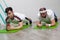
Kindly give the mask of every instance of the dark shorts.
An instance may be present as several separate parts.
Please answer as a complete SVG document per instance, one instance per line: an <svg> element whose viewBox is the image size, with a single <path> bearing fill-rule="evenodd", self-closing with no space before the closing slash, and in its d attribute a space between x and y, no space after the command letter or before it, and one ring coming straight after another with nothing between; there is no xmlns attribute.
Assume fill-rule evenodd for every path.
<svg viewBox="0 0 60 40"><path fill-rule="evenodd" d="M29 24L32 24L32 20L26 17L24 18L29 21ZM26 22L26 25L28 25L28 22Z"/></svg>
<svg viewBox="0 0 60 40"><path fill-rule="evenodd" d="M54 17L55 21L55 22L59 22L58 21L56 14L54 12L55 19Z"/></svg>

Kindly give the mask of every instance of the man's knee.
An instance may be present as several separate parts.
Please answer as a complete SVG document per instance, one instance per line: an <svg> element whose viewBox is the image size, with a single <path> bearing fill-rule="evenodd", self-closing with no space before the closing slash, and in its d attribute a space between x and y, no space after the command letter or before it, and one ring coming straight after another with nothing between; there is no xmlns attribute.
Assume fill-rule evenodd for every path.
<svg viewBox="0 0 60 40"><path fill-rule="evenodd" d="M27 19L29 22L29 24L32 24L32 20L26 17L24 18ZM28 24L27 22L26 24Z"/></svg>

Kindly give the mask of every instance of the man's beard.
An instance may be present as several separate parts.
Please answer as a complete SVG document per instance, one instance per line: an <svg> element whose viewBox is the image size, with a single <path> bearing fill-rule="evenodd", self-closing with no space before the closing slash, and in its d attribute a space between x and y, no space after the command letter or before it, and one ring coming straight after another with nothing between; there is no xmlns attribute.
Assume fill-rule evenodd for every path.
<svg viewBox="0 0 60 40"><path fill-rule="evenodd" d="M13 20L15 18L13 17L10 19Z"/></svg>
<svg viewBox="0 0 60 40"><path fill-rule="evenodd" d="M42 17L45 18L46 18L46 16Z"/></svg>
<svg viewBox="0 0 60 40"><path fill-rule="evenodd" d="M41 16L42 18L46 18L46 16Z"/></svg>
<svg viewBox="0 0 60 40"><path fill-rule="evenodd" d="M13 16L9 19L13 20L14 18L14 16Z"/></svg>

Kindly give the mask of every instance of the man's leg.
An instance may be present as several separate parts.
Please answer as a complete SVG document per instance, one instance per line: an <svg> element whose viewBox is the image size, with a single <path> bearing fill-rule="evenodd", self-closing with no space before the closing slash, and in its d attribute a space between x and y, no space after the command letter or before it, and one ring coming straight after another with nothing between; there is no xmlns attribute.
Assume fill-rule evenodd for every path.
<svg viewBox="0 0 60 40"><path fill-rule="evenodd" d="M26 17L24 18L30 22L28 23L32 25L32 20ZM26 24L28 25L27 21Z"/></svg>
<svg viewBox="0 0 60 40"><path fill-rule="evenodd" d="M54 13L55 18L55 22L59 22L58 21L56 14Z"/></svg>

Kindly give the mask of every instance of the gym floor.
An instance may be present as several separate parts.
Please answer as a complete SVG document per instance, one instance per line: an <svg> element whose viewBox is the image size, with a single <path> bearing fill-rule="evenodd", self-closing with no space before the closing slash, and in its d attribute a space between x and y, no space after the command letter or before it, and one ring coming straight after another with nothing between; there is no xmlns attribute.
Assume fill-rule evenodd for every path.
<svg viewBox="0 0 60 40"><path fill-rule="evenodd" d="M57 25L59 26L55 29L49 30L51 29L43 30L37 30L33 29L33 28L35 24L32 25L32 26L26 29L19 31L15 33L4 34L0 34L0 40L60 40L60 25ZM60 21L59 20L59 22L60 22Z"/></svg>

